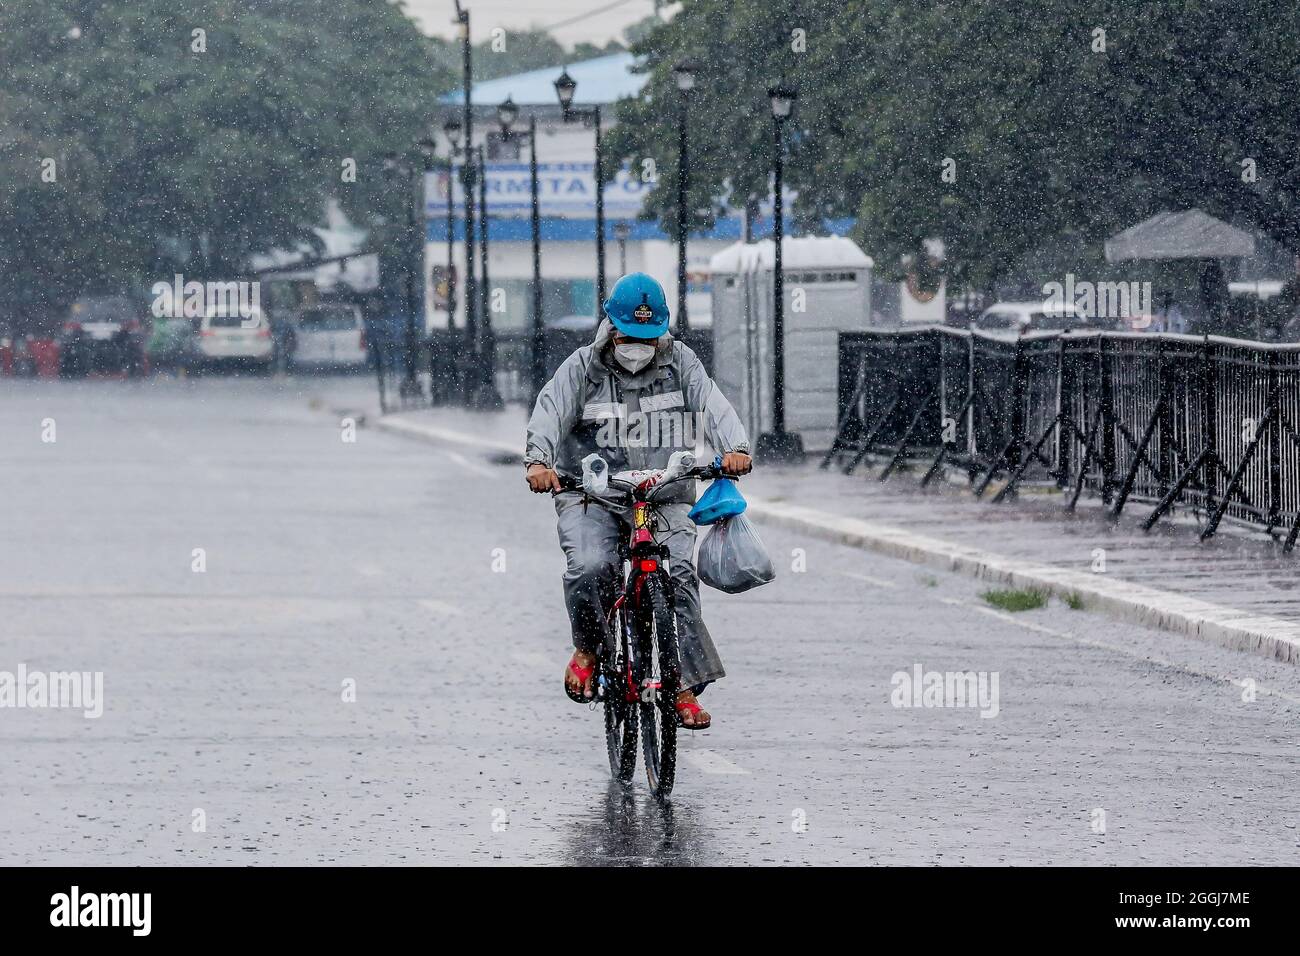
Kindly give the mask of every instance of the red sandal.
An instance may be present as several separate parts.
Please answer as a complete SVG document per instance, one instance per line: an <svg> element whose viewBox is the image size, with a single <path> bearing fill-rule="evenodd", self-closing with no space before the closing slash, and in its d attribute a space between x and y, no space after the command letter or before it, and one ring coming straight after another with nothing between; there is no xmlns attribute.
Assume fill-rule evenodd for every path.
<svg viewBox="0 0 1300 956"><path fill-rule="evenodd" d="M594 662L590 667L582 667L576 663L576 651L574 657L571 657L565 672L572 672L578 679L578 691L572 690L567 680L564 683L564 689L567 696L575 702L582 704L591 704L595 697L588 698L583 695L583 688L596 669Z"/></svg>
<svg viewBox="0 0 1300 956"><path fill-rule="evenodd" d="M677 721L679 726L687 729L698 730L708 729L711 725L711 719L706 717L706 720L702 723L697 722L692 724L684 723L683 716L688 715L697 721L702 710L696 699L683 700L679 697L675 704L675 709L677 713Z"/></svg>

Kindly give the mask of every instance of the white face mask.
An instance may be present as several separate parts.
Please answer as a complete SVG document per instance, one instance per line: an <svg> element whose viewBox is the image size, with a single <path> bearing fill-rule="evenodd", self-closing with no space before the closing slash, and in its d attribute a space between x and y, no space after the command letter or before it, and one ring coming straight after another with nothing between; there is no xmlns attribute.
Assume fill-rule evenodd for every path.
<svg viewBox="0 0 1300 956"><path fill-rule="evenodd" d="M654 343L620 343L615 345L615 357L619 364L632 373L636 373L650 363L654 359L657 349Z"/></svg>

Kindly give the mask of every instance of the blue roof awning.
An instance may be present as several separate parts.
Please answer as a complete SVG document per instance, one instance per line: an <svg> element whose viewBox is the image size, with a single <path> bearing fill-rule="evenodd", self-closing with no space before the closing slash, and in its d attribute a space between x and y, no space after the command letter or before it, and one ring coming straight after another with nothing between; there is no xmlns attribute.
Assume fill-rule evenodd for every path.
<svg viewBox="0 0 1300 956"><path fill-rule="evenodd" d="M540 240L545 241L595 241L595 220L591 219L540 217ZM490 218L488 232L490 242L531 242L531 220L526 218ZM711 230L691 231L691 238L736 240L743 237L743 220L738 217L719 217ZM655 221L633 219L624 221L629 225L629 241L672 240ZM426 241L445 242L447 233L446 217L434 217L426 221ZM855 219L825 219L822 224L824 232L831 235L845 235L854 227ZM764 238L772 232L773 219L769 216L758 219L754 225L754 238ZM458 217L452 220L454 241L464 241L464 220ZM615 220L606 219L605 226L607 244L617 242L614 232ZM795 221L788 216L783 219L787 235L795 235Z"/></svg>
<svg viewBox="0 0 1300 956"><path fill-rule="evenodd" d="M509 97L519 106L557 106L558 102L553 83L565 68L577 84L575 99L577 105L613 103L622 98L637 95L648 79L648 74L635 74L630 71L636 60L630 52L620 52L567 65L559 65L498 78L474 84L471 90L471 106L495 107ZM464 95L462 88L442 96L440 102L447 105L462 104Z"/></svg>

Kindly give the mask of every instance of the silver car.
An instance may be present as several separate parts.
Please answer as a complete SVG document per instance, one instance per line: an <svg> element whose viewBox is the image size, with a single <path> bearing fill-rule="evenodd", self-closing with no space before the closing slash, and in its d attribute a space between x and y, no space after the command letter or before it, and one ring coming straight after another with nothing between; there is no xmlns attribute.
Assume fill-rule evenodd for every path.
<svg viewBox="0 0 1300 956"><path fill-rule="evenodd" d="M273 345L269 322L261 309L251 310L247 315L209 309L200 325L197 351L200 360L209 364L226 363L269 369L273 358Z"/></svg>
<svg viewBox="0 0 1300 956"><path fill-rule="evenodd" d="M294 324L291 360L294 367L348 368L353 369L365 367L368 360L368 349L363 318L359 307L345 304L325 304L305 308L298 315Z"/></svg>

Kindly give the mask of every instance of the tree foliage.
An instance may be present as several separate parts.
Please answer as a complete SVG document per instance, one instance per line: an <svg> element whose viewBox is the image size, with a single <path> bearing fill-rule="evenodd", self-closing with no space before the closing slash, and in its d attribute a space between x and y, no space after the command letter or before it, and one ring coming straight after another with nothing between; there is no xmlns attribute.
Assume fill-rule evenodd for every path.
<svg viewBox="0 0 1300 956"><path fill-rule="evenodd" d="M763 90L782 75L800 88L795 118L788 126L787 183L799 192L797 210L807 221L841 213L858 216L857 237L889 272L933 237L944 240L950 273L961 283L986 288L1030 250L1060 235L1095 243L1158 209L1196 207L1256 228L1300 252L1300 126L1297 122L1300 7L1282 0L1152 0L1136 5L1116 0L856 0L837 4L796 0L773 4L750 0L687 0L680 14L634 45L651 77L640 97L622 104L612 146L619 156L653 157L662 173L649 212L674 229L677 94L669 71L677 59L691 56L704 68L690 106L691 208L705 207L713 197L767 195L771 157L771 120Z"/></svg>
<svg viewBox="0 0 1300 956"><path fill-rule="evenodd" d="M395 5L364 0L126 0L6 0L0 7L0 58L6 68L0 80L0 295L22 311L49 312L86 289L122 288L180 271L197 278L227 275L245 268L249 254L311 238L327 197L335 196L357 220L394 212L393 190L381 180L379 156L418 138L432 115L435 97L453 85L450 75L434 64L431 45ZM356 183L345 182L343 163L357 162ZM51 159L56 178L46 176Z"/></svg>

